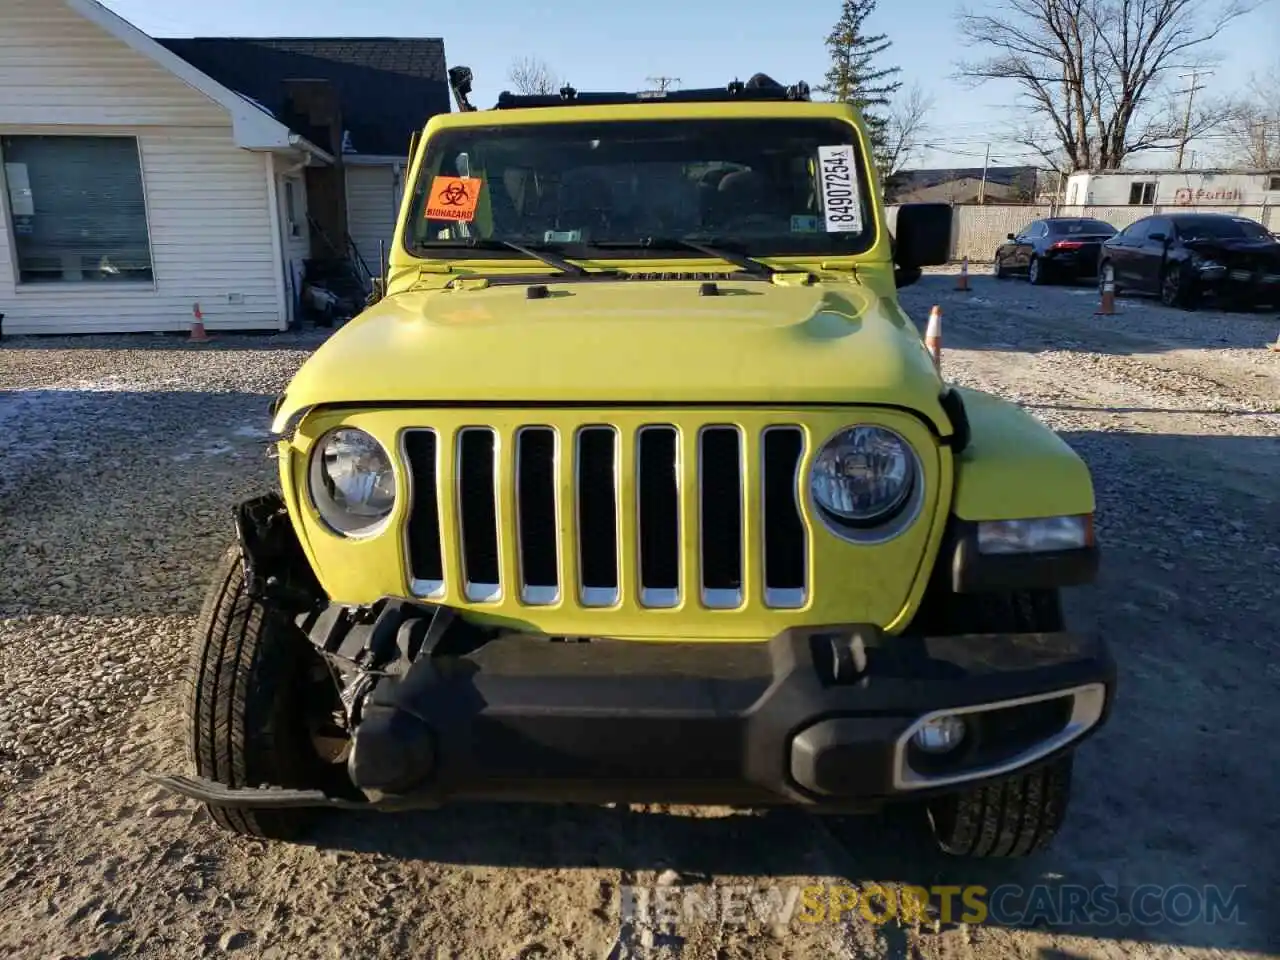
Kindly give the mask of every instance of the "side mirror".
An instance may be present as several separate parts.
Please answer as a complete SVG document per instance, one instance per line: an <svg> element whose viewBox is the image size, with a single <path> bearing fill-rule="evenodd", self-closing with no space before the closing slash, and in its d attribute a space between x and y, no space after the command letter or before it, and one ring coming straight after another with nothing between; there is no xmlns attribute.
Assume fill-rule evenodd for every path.
<svg viewBox="0 0 1280 960"><path fill-rule="evenodd" d="M894 244L895 282L900 287L916 282L920 276L922 267L947 264L951 256L952 205L944 203L909 203L898 206Z"/></svg>
<svg viewBox="0 0 1280 960"><path fill-rule="evenodd" d="M1148 239L1157 242L1165 242L1167 238L1165 234L1161 232L1157 232L1148 235Z"/></svg>
<svg viewBox="0 0 1280 960"><path fill-rule="evenodd" d="M1013 241L1011 240L1016 240L1016 237L1014 233L1008 233L1007 235L1007 239Z"/></svg>

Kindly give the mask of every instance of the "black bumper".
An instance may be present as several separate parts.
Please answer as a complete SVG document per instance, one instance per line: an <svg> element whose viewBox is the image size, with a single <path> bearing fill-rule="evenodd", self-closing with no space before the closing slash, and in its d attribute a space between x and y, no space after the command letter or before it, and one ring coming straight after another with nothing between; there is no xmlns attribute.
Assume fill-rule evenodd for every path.
<svg viewBox="0 0 1280 960"><path fill-rule="evenodd" d="M1114 664L1101 642L1065 633L934 638L884 637L874 627L843 626L788 631L764 643L553 640L541 636L504 635L486 639L464 653L423 649L401 674L380 678L363 705L348 766L353 782L373 799L400 804L410 796L425 806L456 799L484 799L756 805L792 804L843 809L866 809L902 795L923 796L941 787L904 790L895 778L903 734L922 714L1103 684L1106 692L1101 725L1114 687ZM1061 699L980 716L950 764L918 757L929 772L945 774L1007 762L1038 736L1051 738L1069 720ZM396 603L396 617L433 616L431 606ZM439 633L394 622L383 630L385 636Z"/></svg>

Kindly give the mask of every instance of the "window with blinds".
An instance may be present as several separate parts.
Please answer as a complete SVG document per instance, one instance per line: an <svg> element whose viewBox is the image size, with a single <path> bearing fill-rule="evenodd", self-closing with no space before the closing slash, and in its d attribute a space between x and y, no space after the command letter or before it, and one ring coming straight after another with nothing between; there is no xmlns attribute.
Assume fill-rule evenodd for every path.
<svg viewBox="0 0 1280 960"><path fill-rule="evenodd" d="M20 283L152 281L153 275L139 153L135 137L39 136L3 136L0 143Z"/></svg>

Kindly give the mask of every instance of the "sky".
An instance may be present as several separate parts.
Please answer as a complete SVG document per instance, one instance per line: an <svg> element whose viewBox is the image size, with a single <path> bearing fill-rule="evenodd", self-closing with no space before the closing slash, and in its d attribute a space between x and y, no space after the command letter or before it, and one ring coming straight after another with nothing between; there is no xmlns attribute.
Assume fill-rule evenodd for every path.
<svg viewBox="0 0 1280 960"><path fill-rule="evenodd" d="M545 5L524 0L490 0L476 4L389 0L221 0L213 3L174 4L171 0L106 0L106 5L152 36L374 36L443 37L449 66L466 65L474 71L473 103L487 108L508 85L507 74L514 59L529 56L541 59L579 90L631 90L653 88L653 77L675 78L682 87L719 86L763 71L782 83L820 83L829 60L824 41L840 12L840 0L650 0L629 4L602 4L595 0L560 0ZM915 155L911 167L982 166L989 146L993 166L1035 162L1034 154L1005 138L1018 94L1010 85L993 81L975 90L953 77L957 61L982 55L962 44L955 26L960 0L884 0L866 22L867 31L886 34L893 43L880 62L900 68L905 87L918 83L933 100L924 141L930 146ZM1280 0L1263 0L1262 5L1226 29L1214 46L1225 57L1196 97L1230 93L1280 55ZM1191 144L1191 165L1206 165L1218 143ZM1143 166L1163 166L1168 157L1144 154ZM1218 7L1221 0L1201 0L1205 8Z"/></svg>

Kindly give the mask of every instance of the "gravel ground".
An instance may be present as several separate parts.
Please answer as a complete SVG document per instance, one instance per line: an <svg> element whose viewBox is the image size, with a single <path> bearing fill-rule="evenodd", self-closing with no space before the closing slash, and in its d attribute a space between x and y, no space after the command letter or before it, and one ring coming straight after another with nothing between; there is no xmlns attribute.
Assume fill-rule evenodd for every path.
<svg viewBox="0 0 1280 960"><path fill-rule="evenodd" d="M230 537L230 505L273 481L263 444L268 402L321 336L225 337L196 348L168 338L5 339L0 352L0 708L0 955L28 957L239 957L614 958L971 957L1254 956L1276 951L1280 929L1265 895L1280 889L1280 771L1272 740L1280 682L1280 631L1268 611L1280 580L1280 355L1261 348L1280 333L1280 318L1168 311L1152 303L1122 300L1118 317L1094 317L1095 292L973 277L970 294L936 271L902 293L907 310L922 323L932 303L944 308L944 371L952 380L1012 397L1062 434L1093 467L1105 557L1100 584L1067 598L1072 625L1112 639L1123 682L1112 723L1081 752L1069 824L1051 851L1034 860L978 869L941 860L892 815L838 833L800 814L732 815L727 810L471 807L404 816L334 817L309 844L271 846L227 839L192 805L150 788L141 773L181 763L181 722L174 687L210 565ZM937 925L686 923L673 931L620 922L619 885L667 883L750 886L865 883L1107 885L1123 893L1141 884L1241 887L1239 923Z"/></svg>

